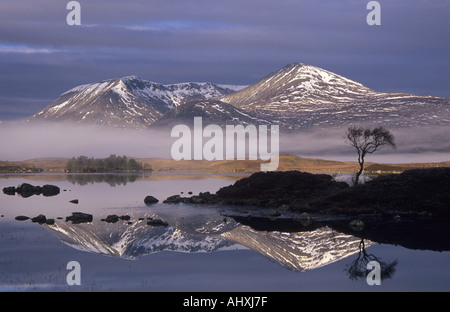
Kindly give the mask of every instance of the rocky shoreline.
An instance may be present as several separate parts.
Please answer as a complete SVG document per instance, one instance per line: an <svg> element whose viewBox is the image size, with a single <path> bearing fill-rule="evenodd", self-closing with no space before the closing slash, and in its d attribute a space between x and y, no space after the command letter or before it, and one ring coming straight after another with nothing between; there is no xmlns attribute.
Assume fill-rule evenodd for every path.
<svg viewBox="0 0 450 312"><path fill-rule="evenodd" d="M303 232L326 226L340 232L376 242L400 245L412 249L426 249L438 251L450 251L450 229L448 225L450 221L450 168L433 168L431 169L416 169L397 174L385 175L356 186L351 186L346 183L334 181L330 175L304 173L296 171L259 173L238 181L233 185L220 189L216 194L204 193L191 197L171 196L163 202L172 204L181 203L222 206L227 207L224 216L259 231Z"/></svg>
<svg viewBox="0 0 450 312"><path fill-rule="evenodd" d="M324 174L314 174L296 171L272 172L259 172L238 181L233 185L222 188L214 194L206 192L190 197L183 197L179 195L174 195L167 198L164 203L173 204L180 203L226 205L253 207L259 209L270 207L273 214L288 212L300 214L304 213L331 214L353 216L369 216L415 217L419 216L430 217L450 217L450 168L411 169L400 174L380 176L363 184L351 186L344 182L336 182L332 176Z"/></svg>

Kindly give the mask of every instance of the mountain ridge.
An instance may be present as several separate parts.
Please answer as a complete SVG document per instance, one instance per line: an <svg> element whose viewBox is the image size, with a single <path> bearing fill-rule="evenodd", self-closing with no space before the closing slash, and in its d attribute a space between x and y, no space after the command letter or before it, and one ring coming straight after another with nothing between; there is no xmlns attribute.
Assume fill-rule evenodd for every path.
<svg viewBox="0 0 450 312"><path fill-rule="evenodd" d="M194 113L200 116L212 116L208 122L221 125L225 121L251 123L276 124L284 131L294 131L315 128L341 127L353 124L392 127L408 127L428 125L450 125L450 98L376 91L343 76L318 67L301 63L293 63L273 72L251 85L245 86L190 82L165 85L140 79L136 76L127 76L79 86L68 90L42 110L29 118L28 121L58 121L106 125L121 128L144 128L172 124L178 120L184 121ZM191 110L181 108L185 105L191 105Z"/></svg>
<svg viewBox="0 0 450 312"><path fill-rule="evenodd" d="M145 128L160 118L166 113L187 101L208 99L221 97L229 93L238 91L244 86L215 84L207 82L196 83L192 82L165 85L140 79L136 76L125 76L125 77L110 79L99 82L84 84L73 88L63 93L56 99L42 110L30 117L26 121L66 121L81 124L92 124L113 126L121 128Z"/></svg>

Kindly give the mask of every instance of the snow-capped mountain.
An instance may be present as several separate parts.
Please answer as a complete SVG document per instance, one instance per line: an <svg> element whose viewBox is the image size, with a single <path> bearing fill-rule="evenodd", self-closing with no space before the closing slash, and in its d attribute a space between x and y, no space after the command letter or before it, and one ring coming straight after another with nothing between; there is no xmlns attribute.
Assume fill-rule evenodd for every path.
<svg viewBox="0 0 450 312"><path fill-rule="evenodd" d="M374 126L381 125L391 128L450 124L450 98L444 98L398 93L377 92L359 83L342 76L317 67L300 63L295 63L274 72L249 87L204 83L185 83L166 85L142 80L134 76L83 85L67 91L41 111L27 120L66 121L84 124L108 125L115 127L145 128L184 123L188 120L201 116L207 119L209 123L222 124L231 121L235 123L278 124L283 131L297 130L301 129L338 127L359 124Z"/></svg>
<svg viewBox="0 0 450 312"><path fill-rule="evenodd" d="M264 125L270 125L272 121L265 119L259 118L257 112L251 112L251 113L219 100L199 100L188 102L173 109L168 112L158 120L151 125L151 127L161 128L164 127L171 127L178 124L193 125L194 117L202 117L202 120L205 125L212 124L222 126L229 124L241 124L245 126L249 124Z"/></svg>
<svg viewBox="0 0 450 312"><path fill-rule="evenodd" d="M450 98L444 98L397 93L389 93L377 92L361 84L329 71L313 66L300 63L295 63L270 74L256 83L238 92L225 96L221 100L249 112L257 111L268 119L278 123L286 129L302 129L316 127L322 127L339 126L356 123L390 126L394 127L428 125L450 125Z"/></svg>
<svg viewBox="0 0 450 312"><path fill-rule="evenodd" d="M200 100L221 97L244 88L240 86L226 85L219 85L211 83L185 83L165 85L143 80L133 76L103 81L79 86L65 92L45 108L28 119L30 121L60 121L87 124L106 125L118 127L145 128L160 118L171 109L191 100Z"/></svg>

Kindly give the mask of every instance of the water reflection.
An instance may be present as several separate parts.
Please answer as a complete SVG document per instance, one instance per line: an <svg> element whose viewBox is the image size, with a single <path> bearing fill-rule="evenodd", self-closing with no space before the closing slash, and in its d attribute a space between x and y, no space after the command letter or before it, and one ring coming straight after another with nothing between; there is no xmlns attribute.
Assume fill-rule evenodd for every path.
<svg viewBox="0 0 450 312"><path fill-rule="evenodd" d="M313 219L306 223L290 218L271 218L248 216L230 216L231 209L218 209L218 207L201 207L193 205L172 205L158 204L152 207L119 209L110 209L94 213L93 219L85 222L72 222L67 218L57 218L53 224L39 224L60 241L74 249L86 252L132 260L164 251L179 253L210 253L219 251L244 249L251 250L290 271L303 272L315 270L344 259L345 272L350 279L355 280L359 279L363 280L368 276L369 270L366 265L372 261L377 261L381 268L381 280L393 278L399 261L391 259L385 259L367 250L378 242L367 237L381 237L384 243L396 244L411 233L405 230L406 226L396 223L401 232L396 234L391 223L387 228L391 228L389 240L385 234L373 235L374 227L366 219L364 228L354 229L348 219ZM441 242L440 249L446 244L447 239L436 239L435 232L421 232L422 236L434 241L430 248L437 248L436 240ZM118 216L114 222L108 222L112 213ZM149 220L161 220L165 222L149 222ZM380 230L381 226L378 222L376 227Z"/></svg>
<svg viewBox="0 0 450 312"><path fill-rule="evenodd" d="M397 259L391 262L388 262L366 251L364 239L361 239L359 246L359 251L356 259L347 265L346 271L350 279L355 280L361 279L365 279L371 271L368 266L369 263L375 261L380 265L380 276L381 280L384 280L392 278L396 270L396 267L398 263Z"/></svg>
<svg viewBox="0 0 450 312"><path fill-rule="evenodd" d="M248 175L238 174L221 175L213 174L201 173L194 175L195 174L169 173L160 173L147 172L143 173L109 173L73 174L61 175L62 179L65 179L74 185L78 185L82 186L90 184L101 183L105 183L112 187L118 186L122 186L138 181L155 180L153 181L162 180L178 180L182 179L197 180L202 180L208 178L218 178L228 180L234 180Z"/></svg>
<svg viewBox="0 0 450 312"><path fill-rule="evenodd" d="M189 207L169 210L165 209L141 210L143 209L125 210L129 218L112 223L105 222L107 216L100 214L94 216L92 222L77 224L60 219L51 225L43 224L44 227L61 241L75 249L88 252L129 259L135 259L161 251L184 252L192 253L236 249L248 249L252 250L289 270L302 272L319 268L348 257L359 252L361 239L351 235L340 233L327 226L318 226L317 228L294 232L290 231L277 231L257 230L241 223L231 217L227 217L215 210ZM149 223L149 219L158 219L166 221L169 226L154 226ZM371 241L366 241L366 246L373 245ZM120 211L118 215L123 215L124 211Z"/></svg>
<svg viewBox="0 0 450 312"><path fill-rule="evenodd" d="M106 183L112 187L123 185L134 182L140 178L143 179L142 175L138 174L73 174L71 175L67 175L67 180L71 183L75 185L81 185L81 186L90 184L99 183Z"/></svg>
<svg viewBox="0 0 450 312"><path fill-rule="evenodd" d="M179 253L212 253L217 251L241 249L251 250L290 271L301 272L315 270L343 260L348 278L357 279L367 276L366 264L375 259L382 267L382 279L391 278L395 273L398 263L392 259L383 259L369 249L376 243L389 244L414 249L441 251L450 250L450 228L446 219L439 223L431 220L375 219L363 219L364 227L351 227L349 219L329 218L289 218L285 216L255 217L254 212L236 213L236 207L211 207L181 204L174 205L158 204L146 207L143 202L145 195L152 194L161 199L173 194L192 190L196 192L206 190L214 192L220 187L227 185L229 181L207 179L202 175L185 177L181 181L179 175L151 175L147 176L125 175L67 175L56 184L70 190L53 198L35 197L28 199L2 195L2 214L6 214L16 224L44 228L60 241L72 248L85 252L132 260L164 251ZM34 224L31 220L15 221L14 217L21 214L35 216L42 213L55 220L54 224ZM64 218L76 210L84 211L93 215L92 222L74 224ZM114 223L103 222L112 214L130 217L121 219ZM148 225L149 218L166 221L168 226ZM4 181L4 185L18 185L24 181L17 179ZM80 198L80 204L75 206L68 201L74 198ZM32 238L20 248L28 248L34 243ZM121 186L119 192L110 186ZM96 184L83 187L72 186L90 184ZM222 259L220 254L214 259ZM51 178L46 176L37 179Z"/></svg>

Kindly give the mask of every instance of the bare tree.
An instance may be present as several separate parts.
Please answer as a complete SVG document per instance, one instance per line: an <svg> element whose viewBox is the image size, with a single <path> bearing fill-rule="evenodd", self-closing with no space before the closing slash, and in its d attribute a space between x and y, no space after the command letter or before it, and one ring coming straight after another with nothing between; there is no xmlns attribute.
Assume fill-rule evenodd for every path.
<svg viewBox="0 0 450 312"><path fill-rule="evenodd" d="M367 264L372 261L377 261L380 265L381 273L380 271L381 279L382 280L388 279L392 278L396 270L396 267L398 263L397 259L390 263L382 260L383 259L379 258L372 254L367 253L365 248L364 239L361 239L359 246L359 251L358 255L356 259L346 266L346 271L350 279L354 280L366 278L369 272L367 268Z"/></svg>
<svg viewBox="0 0 450 312"><path fill-rule="evenodd" d="M392 133L388 130L380 126L372 130L370 129L365 129L361 127L355 127L353 126L347 129L346 138L357 151L358 155L358 161L360 168L356 175L355 180L355 185L358 184L360 175L361 175L364 169L365 157L367 154L371 154L379 149L384 146L390 146L395 149L396 145L394 142L394 137Z"/></svg>

